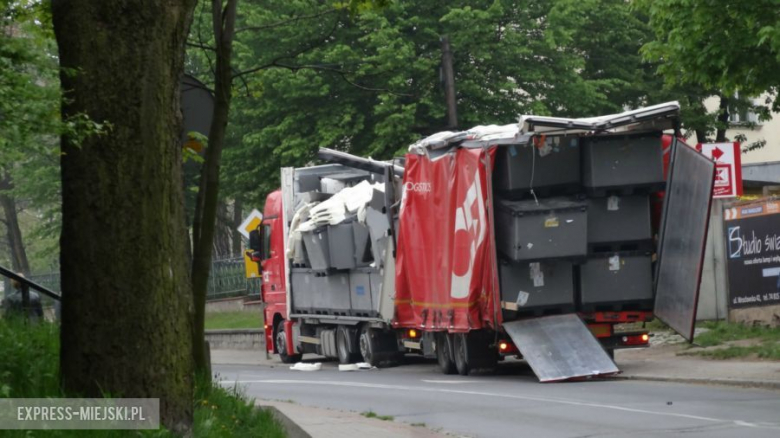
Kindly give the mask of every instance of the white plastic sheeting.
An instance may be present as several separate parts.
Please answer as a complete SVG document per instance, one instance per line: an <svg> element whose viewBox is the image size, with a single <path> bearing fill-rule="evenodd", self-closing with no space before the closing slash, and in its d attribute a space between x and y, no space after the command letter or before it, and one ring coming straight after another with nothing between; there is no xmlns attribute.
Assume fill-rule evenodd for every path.
<svg viewBox="0 0 780 438"><path fill-rule="evenodd" d="M306 204L297 211L291 220L287 257L295 261L299 259L296 249L301 247L300 243L302 239L301 233L310 231L325 225L335 225L342 222L348 217L356 215L359 222L365 223L366 211L366 206L373 199L374 189L384 193L384 183L378 183L372 184L367 181L363 181L354 186L345 188L323 202Z"/></svg>
<svg viewBox="0 0 780 438"><path fill-rule="evenodd" d="M301 371L321 371L322 364L318 362L316 363L307 363L299 362L290 367L290 370Z"/></svg>
<svg viewBox="0 0 780 438"><path fill-rule="evenodd" d="M352 371L365 370L376 369L376 367L372 367L369 363L361 362L360 363L350 364L340 364L338 368L340 372L347 372Z"/></svg>

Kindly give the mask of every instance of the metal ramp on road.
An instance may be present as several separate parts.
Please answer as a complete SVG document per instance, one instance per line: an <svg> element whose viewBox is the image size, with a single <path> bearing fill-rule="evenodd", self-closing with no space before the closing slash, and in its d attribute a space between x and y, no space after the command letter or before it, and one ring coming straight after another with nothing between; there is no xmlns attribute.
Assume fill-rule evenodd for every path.
<svg viewBox="0 0 780 438"><path fill-rule="evenodd" d="M577 314L567 314L528 319L504 323L503 326L519 350L541 382L553 382L576 378L617 374L619 370L598 341Z"/></svg>

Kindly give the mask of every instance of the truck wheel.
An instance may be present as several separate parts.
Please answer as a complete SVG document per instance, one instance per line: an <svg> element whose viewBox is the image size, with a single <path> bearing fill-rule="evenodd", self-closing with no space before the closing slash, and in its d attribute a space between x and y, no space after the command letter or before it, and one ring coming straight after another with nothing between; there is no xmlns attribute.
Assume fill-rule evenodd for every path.
<svg viewBox="0 0 780 438"><path fill-rule="evenodd" d="M363 361L373 366L378 366L379 362L379 358L377 352L377 347L374 330L366 323L361 329L359 340L359 348Z"/></svg>
<svg viewBox="0 0 780 438"><path fill-rule="evenodd" d="M466 334L460 333L453 335L454 339L453 345L454 349L454 357L455 367L457 370L458 374L466 376L470 373L471 369L468 359L468 344Z"/></svg>
<svg viewBox="0 0 780 438"><path fill-rule="evenodd" d="M295 363L301 361L302 354L288 355L286 345L286 336L284 326L284 320L278 322L277 328L277 332L275 342L277 351L282 362L286 364L290 364Z"/></svg>
<svg viewBox="0 0 780 438"><path fill-rule="evenodd" d="M349 351L349 342L348 342L350 334L349 330L342 326L337 328L336 338L338 358L340 364L348 364L355 363L358 359L357 355Z"/></svg>
<svg viewBox="0 0 780 438"><path fill-rule="evenodd" d="M451 347L449 341L449 336L445 333L437 333L435 336L435 346L437 361L441 371L444 374L450 375L456 373L455 364L452 359Z"/></svg>

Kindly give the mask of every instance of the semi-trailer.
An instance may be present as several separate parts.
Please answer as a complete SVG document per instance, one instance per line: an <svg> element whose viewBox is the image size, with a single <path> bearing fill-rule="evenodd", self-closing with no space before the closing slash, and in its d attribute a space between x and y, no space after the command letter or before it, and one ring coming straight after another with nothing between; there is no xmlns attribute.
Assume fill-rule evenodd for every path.
<svg viewBox="0 0 780 438"><path fill-rule="evenodd" d="M516 125L480 126L466 131L438 133L412 144L404 157L386 163L321 148L319 157L329 164L281 169L281 188L267 196L261 224L250 233L248 256L261 267L267 349L286 363L298 362L303 354L314 353L348 363L364 361L374 365L397 362L407 353L436 359L442 372L468 374L472 369L493 367L506 356L523 357L542 382L618 373L611 356L615 349L648 345L648 332L641 328L631 331L615 330L622 324L647 322L657 317L692 341L715 164L677 137L679 104L672 102L613 115L584 119L521 116Z"/></svg>

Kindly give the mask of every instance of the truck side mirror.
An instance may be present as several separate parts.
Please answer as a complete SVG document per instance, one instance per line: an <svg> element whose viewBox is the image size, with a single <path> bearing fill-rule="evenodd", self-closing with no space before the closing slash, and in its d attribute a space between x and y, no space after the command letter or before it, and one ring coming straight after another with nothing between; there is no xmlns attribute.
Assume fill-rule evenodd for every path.
<svg viewBox="0 0 780 438"><path fill-rule="evenodd" d="M263 235L258 228L249 233L249 251L246 251L251 259L259 264L262 260L266 258L266 254L264 254L263 247Z"/></svg>
<svg viewBox="0 0 780 438"><path fill-rule="evenodd" d="M263 246L262 245L262 235L259 230L255 229L257 230L252 230L249 234L249 248L254 251L261 251Z"/></svg>

